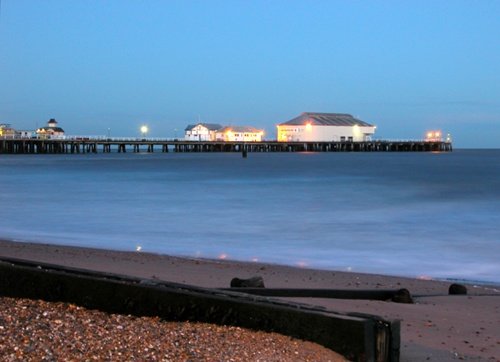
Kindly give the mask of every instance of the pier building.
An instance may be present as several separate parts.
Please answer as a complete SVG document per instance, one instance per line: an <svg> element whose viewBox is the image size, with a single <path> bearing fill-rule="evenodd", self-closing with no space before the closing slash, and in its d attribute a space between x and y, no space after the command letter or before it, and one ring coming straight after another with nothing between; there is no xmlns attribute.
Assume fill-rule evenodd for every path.
<svg viewBox="0 0 500 362"><path fill-rule="evenodd" d="M6 138L10 137L10 138L14 137L16 132L15 131L11 126L10 124L0 124L0 137Z"/></svg>
<svg viewBox="0 0 500 362"><path fill-rule="evenodd" d="M279 142L288 142L292 141L299 142L361 142L370 141L372 136L375 132L375 126L360 120L348 114L330 113L316 113L306 112L289 121L282 123L277 126L277 137Z"/></svg>
<svg viewBox="0 0 500 362"><path fill-rule="evenodd" d="M185 130L185 134L184 139L187 141L216 141L216 132L224 127L218 124L206 123L197 123L199 124L188 125Z"/></svg>
<svg viewBox="0 0 500 362"><path fill-rule="evenodd" d="M261 129L257 129L253 127L243 126L236 126L234 127L225 127L221 129L216 132L216 141L237 142L261 142L264 134L264 131Z"/></svg>
<svg viewBox="0 0 500 362"><path fill-rule="evenodd" d="M58 126L58 122L54 119L52 118L47 122L47 126L39 128L36 131L37 137L41 139L47 139L58 138L63 137L65 133L63 129L62 128Z"/></svg>

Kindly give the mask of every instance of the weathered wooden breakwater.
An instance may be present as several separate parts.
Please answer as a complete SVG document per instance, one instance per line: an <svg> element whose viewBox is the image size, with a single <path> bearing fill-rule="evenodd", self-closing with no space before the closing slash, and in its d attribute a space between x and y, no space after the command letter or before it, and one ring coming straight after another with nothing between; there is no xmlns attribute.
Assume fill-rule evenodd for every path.
<svg viewBox="0 0 500 362"><path fill-rule="evenodd" d="M400 357L400 320L390 320L374 315L355 313L345 313L249 294L242 288L234 288L230 290L212 289L151 279L143 279L122 275L92 271L32 261L0 257L0 296L37 299L70 303L90 309L97 309L110 313L140 316L157 316L164 320L202 322L223 325L233 325L251 329L277 333L317 343L340 353L351 361L398 362Z"/></svg>
<svg viewBox="0 0 500 362"><path fill-rule="evenodd" d="M140 139L134 140L100 139L0 139L0 154L52 154L107 153L116 152L120 153L133 152L213 152L274 152L449 152L453 150L451 142L435 141L385 141L381 140L360 142L280 142L274 141L252 142L189 141Z"/></svg>

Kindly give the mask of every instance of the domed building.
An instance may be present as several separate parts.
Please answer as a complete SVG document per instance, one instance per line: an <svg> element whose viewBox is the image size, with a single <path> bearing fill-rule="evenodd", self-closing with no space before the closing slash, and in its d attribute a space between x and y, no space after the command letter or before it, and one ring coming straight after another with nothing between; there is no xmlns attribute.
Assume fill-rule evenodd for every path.
<svg viewBox="0 0 500 362"><path fill-rule="evenodd" d="M52 118L47 122L47 126L39 128L36 131L38 138L61 138L65 133L63 129L58 126L58 122L54 119Z"/></svg>

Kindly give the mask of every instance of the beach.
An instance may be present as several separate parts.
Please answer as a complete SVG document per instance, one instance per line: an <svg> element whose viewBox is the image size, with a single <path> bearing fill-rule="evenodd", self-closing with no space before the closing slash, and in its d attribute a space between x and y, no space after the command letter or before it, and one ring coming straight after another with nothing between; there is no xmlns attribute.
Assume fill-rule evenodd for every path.
<svg viewBox="0 0 500 362"><path fill-rule="evenodd" d="M0 328L0 359L5 361L78 360L157 361L301 361L326 361L337 362L346 361L343 357L328 349L313 343L299 340L275 333L266 333L233 326L222 326L211 324L187 322L168 322L156 317L136 317L128 315L110 314L95 310L89 310L72 304L48 302L18 298L0 298L0 317L2 321Z"/></svg>
<svg viewBox="0 0 500 362"><path fill-rule="evenodd" d="M210 288L228 288L233 277L246 278L261 275L267 288L320 288L343 289L408 289L414 298L415 304L402 304L383 301L327 299L321 298L279 298L286 300L324 307L339 312L358 312L374 314L384 318L401 320L401 361L435 360L440 361L466 360L483 361L500 361L500 287L496 286L466 284L468 295L447 295L451 282L432 280L312 269L254 262L237 262L229 260L215 260L192 258L183 258L137 251L129 252L3 240L0 244L0 256L9 257L150 279L175 282Z"/></svg>

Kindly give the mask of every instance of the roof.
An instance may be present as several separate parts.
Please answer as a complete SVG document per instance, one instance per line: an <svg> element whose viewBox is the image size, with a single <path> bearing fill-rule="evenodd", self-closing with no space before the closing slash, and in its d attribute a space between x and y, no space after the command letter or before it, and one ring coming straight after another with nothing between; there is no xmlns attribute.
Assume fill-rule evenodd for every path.
<svg viewBox="0 0 500 362"><path fill-rule="evenodd" d="M304 112L299 116L287 122L279 124L282 125L303 125L310 124L314 125L331 126L354 126L354 125L366 127L372 127L374 126L365 122L355 118L351 115L347 114L333 113L320 113Z"/></svg>
<svg viewBox="0 0 500 362"><path fill-rule="evenodd" d="M219 124L207 123L199 123L192 125L188 125L185 130L185 131L189 131L193 129L199 125L203 126L208 129L214 131L216 131L222 128L223 127Z"/></svg>
<svg viewBox="0 0 500 362"><path fill-rule="evenodd" d="M45 131L45 132L49 131L58 132L63 132L64 134L64 130L62 128L58 127L52 127L46 126L48 127L42 127L37 129L37 132Z"/></svg>
<svg viewBox="0 0 500 362"><path fill-rule="evenodd" d="M263 131L263 130L252 127L246 126L227 126L217 131L223 133L228 131L240 133L258 133Z"/></svg>

